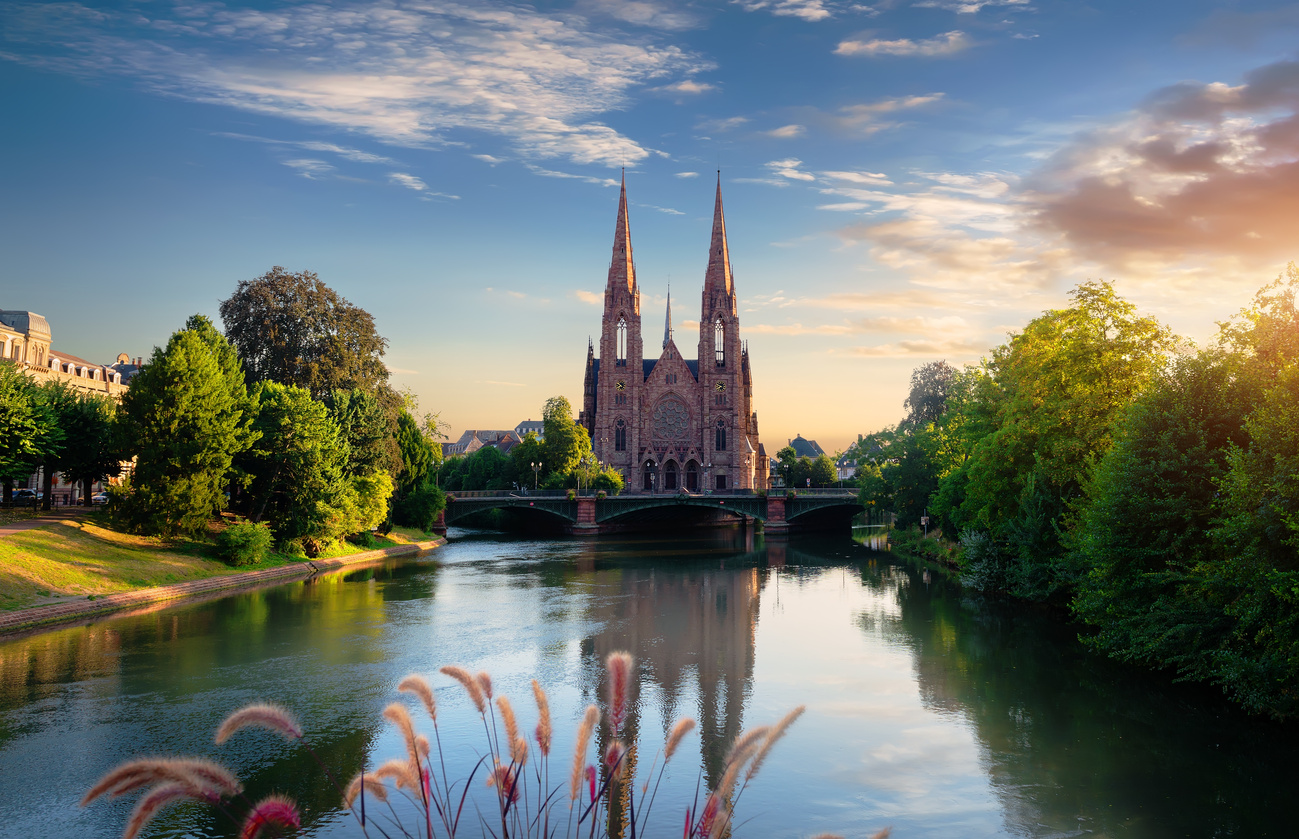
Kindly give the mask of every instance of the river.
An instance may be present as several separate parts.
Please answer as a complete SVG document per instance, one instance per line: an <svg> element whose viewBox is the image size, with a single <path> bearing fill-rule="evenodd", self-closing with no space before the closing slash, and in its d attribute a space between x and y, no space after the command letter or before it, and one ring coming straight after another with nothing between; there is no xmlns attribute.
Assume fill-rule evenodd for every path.
<svg viewBox="0 0 1299 839"><path fill-rule="evenodd" d="M798 704L808 707L738 801L735 836L793 839L829 832L857 838L891 825L894 837L1070 837L1293 836L1296 731L1242 715L1205 689L1175 685L1087 654L1059 621L972 596L939 573L900 561L846 535L769 544L729 529L688 539L519 540L461 530L428 561L404 561L0 642L0 837L112 837L120 835L133 801L101 801L81 810L76 803L97 777L121 761L141 755L202 753L235 768L253 795L284 791L304 806L304 836L360 836L315 760L299 746L248 731L217 748L210 735L225 714L248 701L269 700L293 709L323 762L345 778L403 753L401 741L380 715L405 673L431 673L439 704L438 727L452 778L466 776L483 748L482 724L458 685L435 671L446 663L491 672L497 694L510 696L527 733L537 719L529 684L536 678L548 689L556 731L551 783L565 787L576 724L586 704L599 698L602 657L621 648L635 655L638 680L628 726L639 742L637 769L644 771L679 715L699 720L672 763L644 832L647 837L678 837L698 781L716 782L728 743L749 726L773 722ZM163 813L145 836L233 836L238 830L204 806L184 805Z"/></svg>

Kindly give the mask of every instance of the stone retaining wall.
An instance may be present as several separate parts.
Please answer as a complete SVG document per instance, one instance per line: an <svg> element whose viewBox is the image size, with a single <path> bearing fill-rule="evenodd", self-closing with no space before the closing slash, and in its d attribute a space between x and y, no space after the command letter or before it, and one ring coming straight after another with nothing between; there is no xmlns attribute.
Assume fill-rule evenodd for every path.
<svg viewBox="0 0 1299 839"><path fill-rule="evenodd" d="M113 612L179 599L306 578L331 570L400 556L419 554L444 545L446 540L440 539L374 550L338 558L303 561L273 568L218 576L127 592L98 596L94 600L82 599L35 607L0 614L0 636L12 633L100 616Z"/></svg>

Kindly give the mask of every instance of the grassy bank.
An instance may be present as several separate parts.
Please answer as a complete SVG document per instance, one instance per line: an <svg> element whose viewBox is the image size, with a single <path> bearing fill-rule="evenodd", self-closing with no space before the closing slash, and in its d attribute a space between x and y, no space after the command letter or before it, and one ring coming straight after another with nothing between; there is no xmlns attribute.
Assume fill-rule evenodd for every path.
<svg viewBox="0 0 1299 839"><path fill-rule="evenodd" d="M260 563L233 568L220 561L212 543L187 539L168 540L125 534L109 529L103 514L93 514L85 518L53 520L48 525L0 538L0 610L13 610L76 598L86 598L191 580L275 567L304 560L272 553ZM425 538L417 531L404 530L375 541L374 548L410 543ZM350 555L371 549L341 542L321 555L320 559Z"/></svg>
<svg viewBox="0 0 1299 839"><path fill-rule="evenodd" d="M935 530L927 537L918 526L906 529L894 529L889 532L889 549L896 554L940 564L952 570L960 571L960 547L958 543L949 542L943 538L941 531Z"/></svg>

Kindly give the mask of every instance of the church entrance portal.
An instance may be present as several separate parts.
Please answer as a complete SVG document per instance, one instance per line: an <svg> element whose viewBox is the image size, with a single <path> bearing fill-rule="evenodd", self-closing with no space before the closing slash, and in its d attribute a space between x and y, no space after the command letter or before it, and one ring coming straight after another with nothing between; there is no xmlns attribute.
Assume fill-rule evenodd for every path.
<svg viewBox="0 0 1299 839"><path fill-rule="evenodd" d="M654 490L654 461L650 460L645 462L643 469L643 490L649 492Z"/></svg>
<svg viewBox="0 0 1299 839"><path fill-rule="evenodd" d="M664 491L675 491L678 487L678 467L675 461L670 461L665 465L664 474L663 487Z"/></svg>
<svg viewBox="0 0 1299 839"><path fill-rule="evenodd" d="M693 493L698 492L699 488L699 473L697 461L692 460L687 463L685 473L685 487L687 491Z"/></svg>

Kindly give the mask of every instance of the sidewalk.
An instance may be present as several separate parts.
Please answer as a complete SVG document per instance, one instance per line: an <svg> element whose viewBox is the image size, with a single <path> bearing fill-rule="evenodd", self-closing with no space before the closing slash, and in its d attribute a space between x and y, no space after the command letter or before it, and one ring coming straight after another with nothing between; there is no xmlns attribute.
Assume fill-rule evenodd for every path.
<svg viewBox="0 0 1299 839"><path fill-rule="evenodd" d="M36 517L8 522L0 525L0 539L15 533L26 531L65 520L83 518L96 508L92 507L69 506L54 507L51 511L43 511Z"/></svg>

